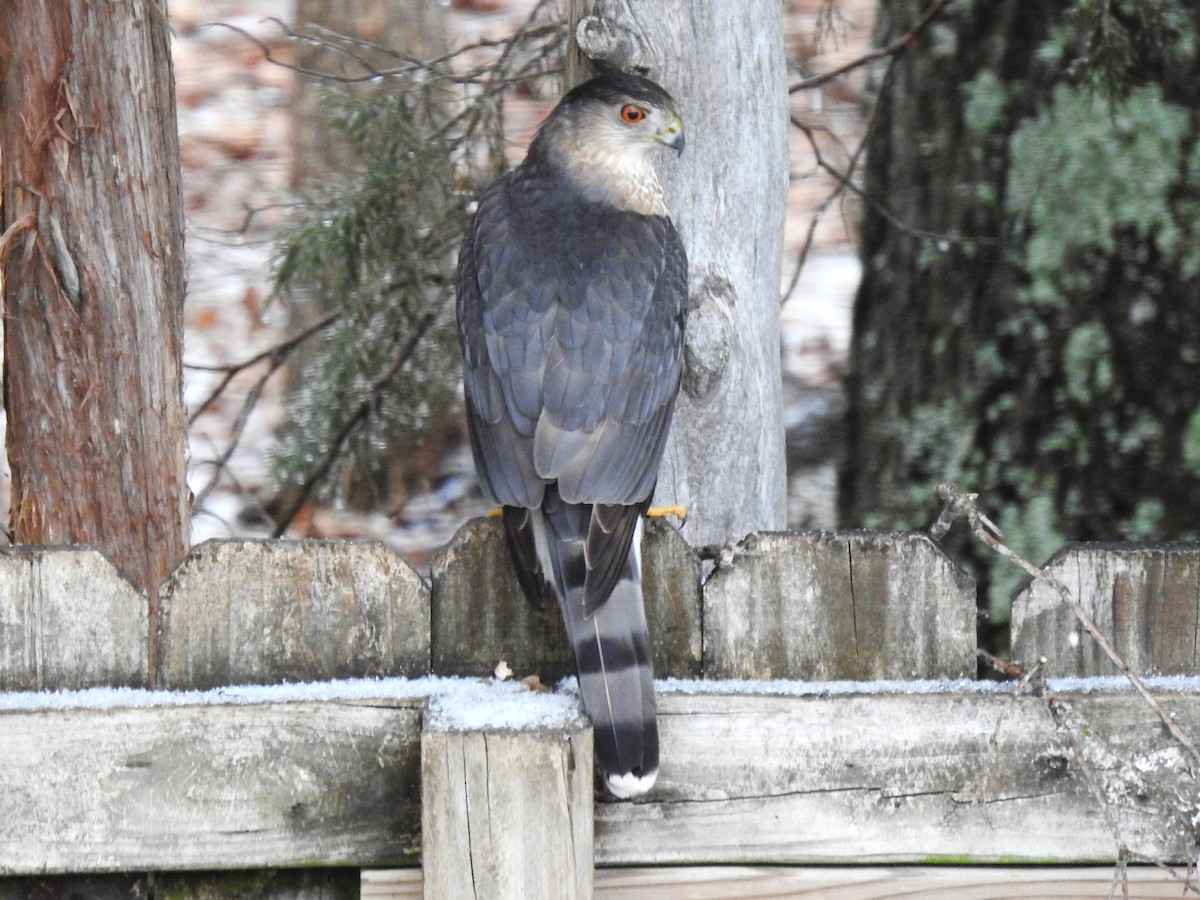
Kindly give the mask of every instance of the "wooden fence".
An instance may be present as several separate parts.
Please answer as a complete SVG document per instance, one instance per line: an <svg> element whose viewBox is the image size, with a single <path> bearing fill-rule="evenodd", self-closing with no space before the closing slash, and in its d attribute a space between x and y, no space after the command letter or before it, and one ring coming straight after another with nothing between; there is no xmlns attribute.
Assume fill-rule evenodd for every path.
<svg viewBox="0 0 1200 900"><path fill-rule="evenodd" d="M567 694L487 681L500 661L549 685L571 670L568 646L556 617L541 618L520 598L496 521L471 521L433 563L431 585L389 550L366 543L217 541L200 545L163 586L157 632L151 635L145 600L95 550L11 548L0 551L0 872L0 898L147 896L182 898L420 896L524 898L612 896L752 896L755 883L810 885L830 876L826 870L753 867L855 865L836 877L859 897L893 895L878 879L926 879L932 896L965 896L985 875L949 864L1110 864L1123 844L1133 858L1185 865L1196 859L1200 801L1195 762L1120 677L1056 681L1036 692L976 679L974 584L923 535L859 532L750 535L705 574L700 560L667 525L649 526L643 549L647 602L659 678L663 769L647 802L611 803L594 791L590 727ZM1161 704L1187 735L1200 736L1200 681L1193 680L1200 643L1200 546L1069 546L1047 565L1078 595L1127 660L1152 679ZM1012 629L1016 655L1059 677L1112 675L1057 594L1035 583L1017 598ZM1108 877L1043 868L1024 872L1041 886L1011 896L1079 896L1045 887ZM1132 897L1180 896L1166 875L1137 871ZM360 869L420 868L360 880Z"/></svg>

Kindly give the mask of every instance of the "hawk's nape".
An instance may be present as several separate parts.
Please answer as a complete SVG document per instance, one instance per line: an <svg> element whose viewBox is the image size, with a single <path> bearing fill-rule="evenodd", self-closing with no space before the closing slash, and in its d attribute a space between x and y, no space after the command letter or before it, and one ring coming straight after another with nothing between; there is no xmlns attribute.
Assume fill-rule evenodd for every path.
<svg viewBox="0 0 1200 900"><path fill-rule="evenodd" d="M658 771L658 746L650 646L640 583L641 516L650 503L680 381L687 296L687 260L652 164L657 148L683 149L683 131L674 102L662 88L641 76L609 72L570 91L541 126L523 163L494 182L482 196L459 255L458 315L469 436L483 491L504 507L505 533L522 588L537 603L547 581L553 589L574 648L582 702L594 725L596 753L609 791L622 798L649 791Z"/></svg>

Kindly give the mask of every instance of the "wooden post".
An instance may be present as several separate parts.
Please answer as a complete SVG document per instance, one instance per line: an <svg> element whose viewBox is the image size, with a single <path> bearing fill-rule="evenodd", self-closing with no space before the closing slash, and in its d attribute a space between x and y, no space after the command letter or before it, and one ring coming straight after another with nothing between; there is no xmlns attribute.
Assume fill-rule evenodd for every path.
<svg viewBox="0 0 1200 900"><path fill-rule="evenodd" d="M1145 674L1194 674L1200 671L1200 544L1128 545L1100 544L1070 544L1052 557L1045 567L1063 582L1135 672ZM1081 627L1075 615L1053 588L1035 579L1014 598L1012 625L1014 655L1028 665L1046 657L1045 674L1082 676L1116 674L1116 668Z"/></svg>
<svg viewBox="0 0 1200 900"><path fill-rule="evenodd" d="M926 536L912 533L758 533L746 537L712 575L704 589L705 675L718 678L897 679L973 677L975 670L975 599L973 583Z"/></svg>
<svg viewBox="0 0 1200 900"><path fill-rule="evenodd" d="M555 727L524 730L497 728L464 730L430 715L421 736L422 774L422 860L425 897L431 900L501 900L518 897L527 900L587 900L592 897L593 855L593 755L591 726L580 716Z"/></svg>
<svg viewBox="0 0 1200 900"><path fill-rule="evenodd" d="M689 509L683 536L695 546L724 542L754 529L783 527L786 521L786 467L783 436L779 344L779 290L789 165L787 67L783 43L783 6L772 0L682 3L677 0L571 0L566 17L571 35L568 78L583 78L582 56L618 68L645 67L677 100L689 143L682 158L659 165L671 215L683 238L689 259L689 311L685 337L686 367L656 491L655 505L681 505Z"/></svg>
<svg viewBox="0 0 1200 900"><path fill-rule="evenodd" d="M160 684L173 689L200 689L229 684L255 684L396 675L420 676L429 672L429 591L418 575L400 556L379 544L364 542L211 540L197 547L164 585L160 621Z"/></svg>
<svg viewBox="0 0 1200 900"><path fill-rule="evenodd" d="M148 602L101 552L93 549L28 547L0 548L0 690L65 690L99 686L145 687L148 675Z"/></svg>

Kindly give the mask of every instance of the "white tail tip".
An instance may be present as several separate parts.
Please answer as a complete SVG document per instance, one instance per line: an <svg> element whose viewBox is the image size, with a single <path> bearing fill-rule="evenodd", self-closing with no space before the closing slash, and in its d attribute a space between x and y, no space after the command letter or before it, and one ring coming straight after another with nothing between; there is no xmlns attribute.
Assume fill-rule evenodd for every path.
<svg viewBox="0 0 1200 900"><path fill-rule="evenodd" d="M657 778L658 770L656 769L645 775L638 776L631 773L619 774L607 774L605 778L606 787L613 796L619 799L629 799L643 795L652 788Z"/></svg>

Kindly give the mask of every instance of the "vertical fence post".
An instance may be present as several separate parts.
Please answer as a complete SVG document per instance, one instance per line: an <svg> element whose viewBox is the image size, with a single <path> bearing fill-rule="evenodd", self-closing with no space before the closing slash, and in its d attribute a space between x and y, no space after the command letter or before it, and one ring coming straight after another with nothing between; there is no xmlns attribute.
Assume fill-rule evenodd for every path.
<svg viewBox="0 0 1200 900"><path fill-rule="evenodd" d="M593 873L593 758L591 726L578 715L558 728L540 727L534 730L492 728L465 729L428 715L422 735L422 861L425 897L429 900L500 900L591 900Z"/></svg>

